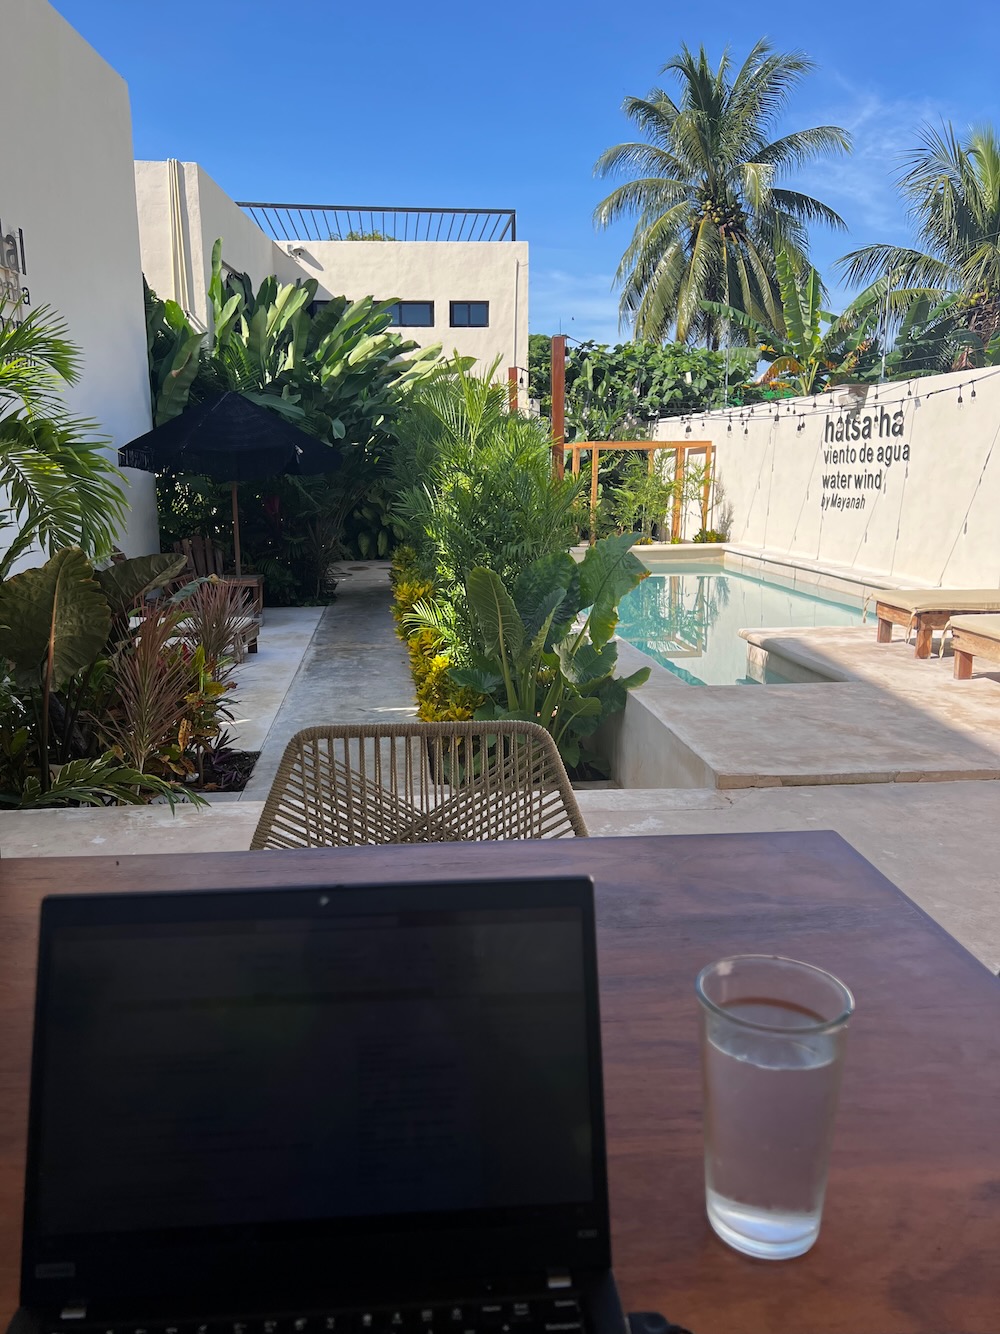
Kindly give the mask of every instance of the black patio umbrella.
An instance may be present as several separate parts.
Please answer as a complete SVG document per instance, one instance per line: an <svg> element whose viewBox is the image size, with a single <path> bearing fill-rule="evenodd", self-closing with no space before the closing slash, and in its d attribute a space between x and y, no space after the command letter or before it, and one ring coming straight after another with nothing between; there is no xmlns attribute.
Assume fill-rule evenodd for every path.
<svg viewBox="0 0 1000 1334"><path fill-rule="evenodd" d="M235 391L225 391L185 410L182 414L131 441L120 453L122 464L155 472L184 472L231 483L236 574L242 574L237 489L239 483L287 474L306 475L333 472L341 463L340 450L313 437L274 412L262 407Z"/></svg>

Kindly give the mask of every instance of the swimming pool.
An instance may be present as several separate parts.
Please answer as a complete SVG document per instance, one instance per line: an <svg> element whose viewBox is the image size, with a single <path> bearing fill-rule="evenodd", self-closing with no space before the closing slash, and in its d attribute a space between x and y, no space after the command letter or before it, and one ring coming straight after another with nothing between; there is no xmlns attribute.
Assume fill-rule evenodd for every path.
<svg viewBox="0 0 1000 1334"><path fill-rule="evenodd" d="M669 569L661 566L621 600L617 634L689 684L757 684L746 677L747 644L738 634L739 629L852 625L861 624L861 609L783 586L758 577L727 569L717 562L670 562Z"/></svg>

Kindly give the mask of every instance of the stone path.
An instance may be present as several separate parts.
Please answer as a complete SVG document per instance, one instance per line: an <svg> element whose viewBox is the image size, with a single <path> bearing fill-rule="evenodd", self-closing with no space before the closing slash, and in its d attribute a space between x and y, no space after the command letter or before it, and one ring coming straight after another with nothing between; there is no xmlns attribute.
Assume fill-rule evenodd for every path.
<svg viewBox="0 0 1000 1334"><path fill-rule="evenodd" d="M261 755L241 799L251 801L265 799L288 741L297 730L322 724L403 719L416 713L413 690L405 649L395 634L389 610L389 562L372 562L346 567L346 577L339 587L336 601L324 609L318 625L261 748Z"/></svg>

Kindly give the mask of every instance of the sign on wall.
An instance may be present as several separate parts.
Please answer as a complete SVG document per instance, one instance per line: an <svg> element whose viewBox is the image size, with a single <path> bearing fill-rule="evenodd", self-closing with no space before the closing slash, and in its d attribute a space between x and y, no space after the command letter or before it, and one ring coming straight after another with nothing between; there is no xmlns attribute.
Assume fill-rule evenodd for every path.
<svg viewBox="0 0 1000 1334"><path fill-rule="evenodd" d="M826 416L821 447L823 468L820 504L823 511L865 510L869 501L886 492L893 466L909 463L911 445L904 441L904 414L901 408L893 412L881 408L873 411L854 413L841 417Z"/></svg>
<svg viewBox="0 0 1000 1334"><path fill-rule="evenodd" d="M30 296L26 283L27 271L23 230L0 215L0 314L7 315L21 303L30 304Z"/></svg>

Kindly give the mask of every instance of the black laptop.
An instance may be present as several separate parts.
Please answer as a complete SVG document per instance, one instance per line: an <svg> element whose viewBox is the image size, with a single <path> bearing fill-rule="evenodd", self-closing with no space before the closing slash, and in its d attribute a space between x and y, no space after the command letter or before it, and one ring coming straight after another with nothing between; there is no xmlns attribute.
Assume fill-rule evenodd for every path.
<svg viewBox="0 0 1000 1334"><path fill-rule="evenodd" d="M611 1274L592 886L588 879L535 880L51 897L42 906L20 1307L12 1329L131 1334L621 1334L623 1319Z"/></svg>

